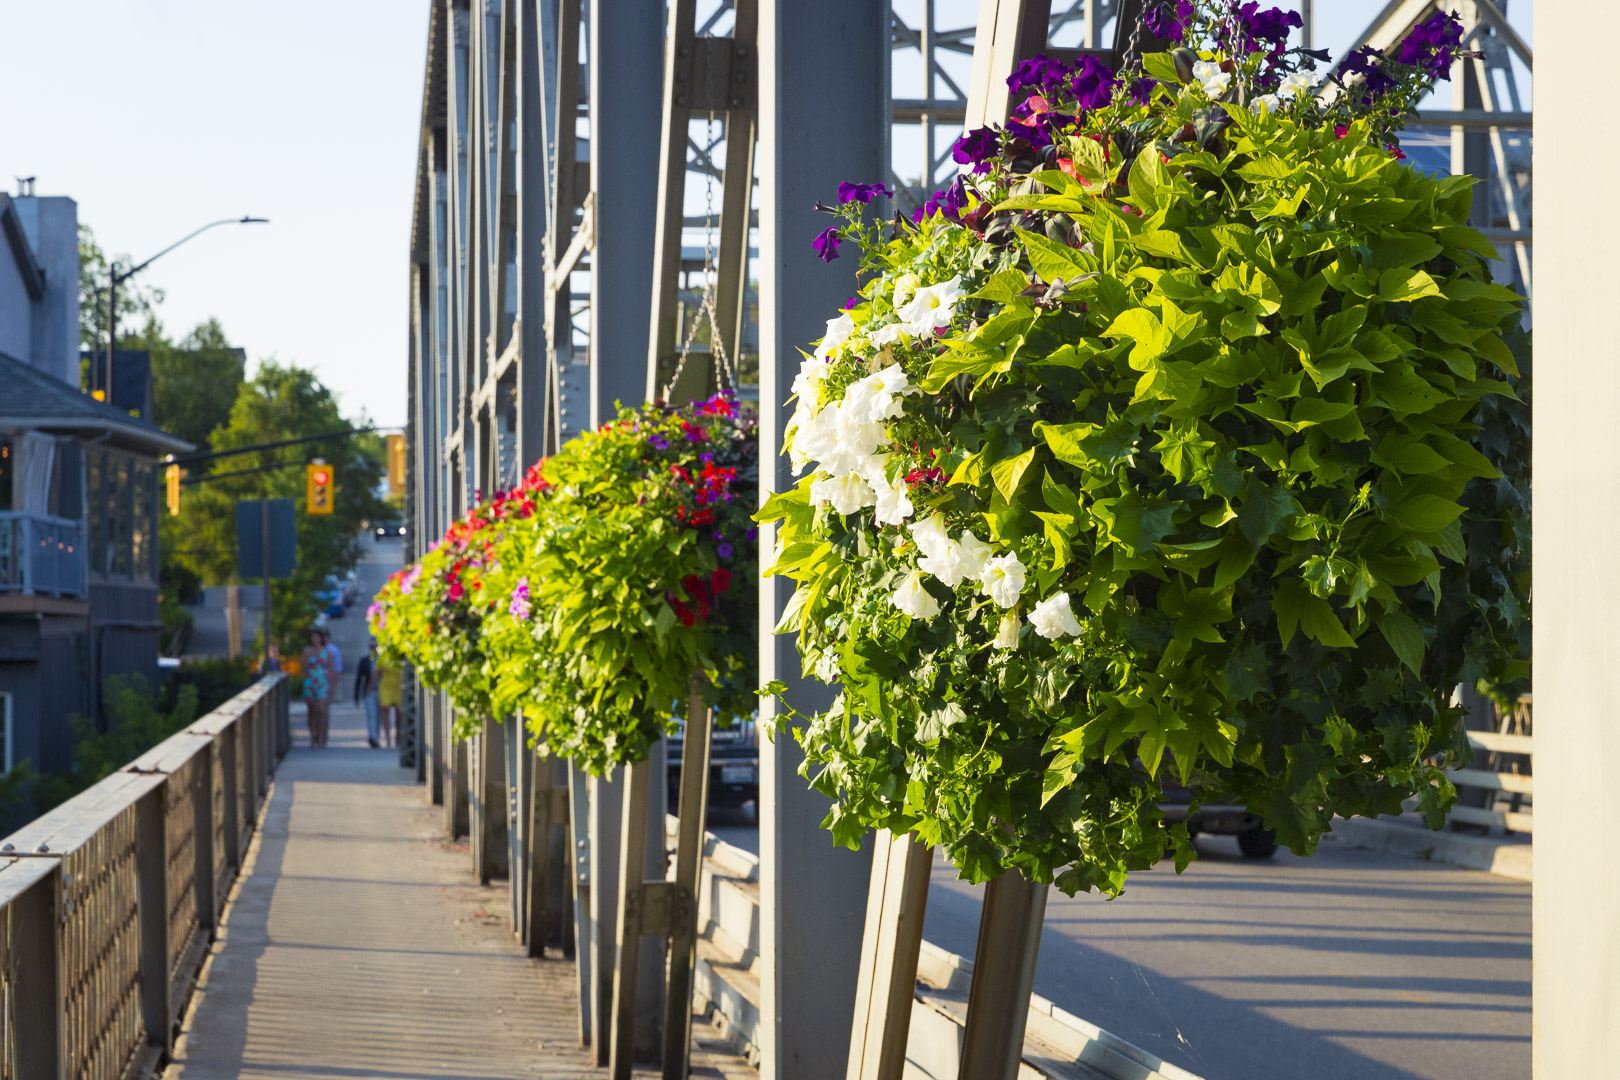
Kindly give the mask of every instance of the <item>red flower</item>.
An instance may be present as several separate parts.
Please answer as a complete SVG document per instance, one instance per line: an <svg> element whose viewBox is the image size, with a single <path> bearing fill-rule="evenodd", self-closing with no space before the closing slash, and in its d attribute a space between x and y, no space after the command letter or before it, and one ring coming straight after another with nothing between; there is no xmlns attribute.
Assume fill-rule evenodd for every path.
<svg viewBox="0 0 1620 1080"><path fill-rule="evenodd" d="M712 509L707 507L692 514L690 520L691 524L698 526L708 525L714 520L714 514Z"/></svg>
<svg viewBox="0 0 1620 1080"><path fill-rule="evenodd" d="M459 601L464 594L464 587L460 581L453 581L450 585L448 592L448 596L451 601Z"/></svg>
<svg viewBox="0 0 1620 1080"><path fill-rule="evenodd" d="M1347 126L1342 124L1340 125L1335 125L1334 130L1336 139L1341 139L1345 138L1349 130Z"/></svg>
<svg viewBox="0 0 1620 1080"><path fill-rule="evenodd" d="M716 595L728 591L731 571L721 568L714 571L711 577L711 588Z"/></svg>

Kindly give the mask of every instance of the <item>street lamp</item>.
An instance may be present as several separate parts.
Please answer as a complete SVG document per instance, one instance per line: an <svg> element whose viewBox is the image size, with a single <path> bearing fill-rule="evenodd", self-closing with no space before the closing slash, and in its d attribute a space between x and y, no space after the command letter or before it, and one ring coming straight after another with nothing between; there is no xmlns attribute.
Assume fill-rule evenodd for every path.
<svg viewBox="0 0 1620 1080"><path fill-rule="evenodd" d="M131 269L120 272L116 262L111 264L108 297L108 339L105 363L104 398L110 405L112 401L113 373L113 360L116 338L116 294L119 283L130 278L164 255L209 229L222 225L237 224L268 223L268 219L245 216L239 219L223 219L206 224L183 237Z"/></svg>

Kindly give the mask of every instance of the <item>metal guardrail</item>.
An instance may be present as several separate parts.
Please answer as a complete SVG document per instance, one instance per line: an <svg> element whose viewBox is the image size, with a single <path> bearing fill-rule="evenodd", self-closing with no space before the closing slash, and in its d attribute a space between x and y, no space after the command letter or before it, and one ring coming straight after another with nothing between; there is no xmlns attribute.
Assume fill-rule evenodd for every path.
<svg viewBox="0 0 1620 1080"><path fill-rule="evenodd" d="M290 746L288 679L279 673L265 678L128 765L0 842L0 1080L107 1080L153 1074L172 1050L175 1031L276 768Z"/></svg>
<svg viewBox="0 0 1620 1080"><path fill-rule="evenodd" d="M15 511L0 512L0 592L19 592L23 595L52 594L83 599L87 595L87 556L85 546L85 526L83 521Z"/></svg>

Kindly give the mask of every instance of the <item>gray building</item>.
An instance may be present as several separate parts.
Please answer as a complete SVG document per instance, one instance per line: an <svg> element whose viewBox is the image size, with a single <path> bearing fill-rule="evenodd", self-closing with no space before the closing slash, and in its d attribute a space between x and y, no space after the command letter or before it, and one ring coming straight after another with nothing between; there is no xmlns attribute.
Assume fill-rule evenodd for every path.
<svg viewBox="0 0 1620 1080"><path fill-rule="evenodd" d="M72 763L71 715L98 717L101 682L111 674L138 673L155 683L160 631L158 611L158 529L160 457L191 448L130 413L94 399L80 390L78 225L76 204L69 198L0 195L0 571L0 773L26 760L36 772L64 769Z"/></svg>

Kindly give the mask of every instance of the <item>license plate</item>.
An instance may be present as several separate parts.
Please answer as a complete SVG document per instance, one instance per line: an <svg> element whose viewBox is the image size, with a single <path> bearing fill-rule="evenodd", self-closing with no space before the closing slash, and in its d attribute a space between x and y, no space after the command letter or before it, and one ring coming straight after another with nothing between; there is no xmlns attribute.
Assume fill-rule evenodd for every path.
<svg viewBox="0 0 1620 1080"><path fill-rule="evenodd" d="M756 765L750 764L726 764L721 766L720 773L721 782L728 784L752 783L756 781Z"/></svg>

